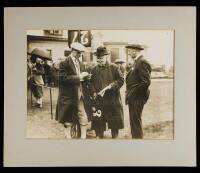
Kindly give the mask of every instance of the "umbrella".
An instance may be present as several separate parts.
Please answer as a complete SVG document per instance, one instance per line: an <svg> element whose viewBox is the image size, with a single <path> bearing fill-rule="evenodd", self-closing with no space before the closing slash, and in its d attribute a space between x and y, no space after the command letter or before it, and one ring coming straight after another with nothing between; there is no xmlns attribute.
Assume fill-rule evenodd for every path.
<svg viewBox="0 0 200 173"><path fill-rule="evenodd" d="M30 54L34 56L36 56L42 59L43 60L51 60L52 62L52 56L51 58L50 52L47 51L39 48L37 48L33 49L33 50Z"/></svg>
<svg viewBox="0 0 200 173"><path fill-rule="evenodd" d="M125 61L121 59L117 59L116 58L115 63L125 63Z"/></svg>

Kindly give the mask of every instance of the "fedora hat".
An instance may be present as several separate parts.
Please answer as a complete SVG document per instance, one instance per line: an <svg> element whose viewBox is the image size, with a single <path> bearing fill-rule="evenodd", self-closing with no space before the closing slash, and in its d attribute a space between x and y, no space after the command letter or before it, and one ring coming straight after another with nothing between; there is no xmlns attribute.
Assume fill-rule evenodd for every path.
<svg viewBox="0 0 200 173"><path fill-rule="evenodd" d="M144 46L143 46L140 44L134 44L130 43L126 46L124 47L130 49L144 50Z"/></svg>
<svg viewBox="0 0 200 173"><path fill-rule="evenodd" d="M85 52L86 51L85 46L84 47L81 43L75 42L74 41L71 45L71 49L77 50L77 51L81 52Z"/></svg>
<svg viewBox="0 0 200 173"><path fill-rule="evenodd" d="M107 47L101 46L99 47L98 47L96 52L93 53L98 57L105 56L103 55L108 55L109 54L106 48Z"/></svg>

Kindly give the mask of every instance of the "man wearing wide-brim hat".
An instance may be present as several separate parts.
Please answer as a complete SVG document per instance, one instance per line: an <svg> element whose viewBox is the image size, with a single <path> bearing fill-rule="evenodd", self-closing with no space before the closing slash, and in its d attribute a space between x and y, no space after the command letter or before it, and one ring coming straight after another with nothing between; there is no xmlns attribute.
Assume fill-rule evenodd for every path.
<svg viewBox="0 0 200 173"><path fill-rule="evenodd" d="M150 82L151 67L149 62L145 59L143 54L144 46L143 46L139 44L130 44L125 47L128 49L128 54L132 59L134 63L132 65L131 70L127 73L126 80L126 96L125 100L127 105L128 103L129 109L130 122L132 138L143 138L142 121L141 116L142 118L142 113L144 105L147 101L149 97L150 92L149 88L151 81Z"/></svg>
<svg viewBox="0 0 200 173"><path fill-rule="evenodd" d="M97 64L91 71L92 76L91 77L91 91L94 97L101 97L102 102L101 103L102 115L104 120L105 121L100 123L93 121L92 122L92 127L95 131L96 132L96 136L100 138L103 138L103 134L106 129L106 123L108 123L108 128L111 129L112 137L112 138L116 138L118 137L119 129L125 128L124 127L124 117L122 105L121 101L120 90L124 82L124 79L122 74L117 66L117 65L108 62L107 60L109 52L107 51L106 47L102 46L99 46L94 54L97 56ZM104 90L102 90L106 88L108 89ZM97 114L98 116L98 112L97 110ZM100 126L98 125L101 124Z"/></svg>
<svg viewBox="0 0 200 173"><path fill-rule="evenodd" d="M56 118L59 122L64 124L65 130L65 137L69 139L71 138L71 130L72 124L74 120L78 120L80 124L81 134L81 138L84 139L86 138L86 134L88 122L88 118L85 109L85 104L83 88L84 82L89 79L89 75L86 71L85 73L85 68L81 61L78 59L81 57L81 53L85 51L85 47L81 44L77 42L71 44L71 54L63 61L59 64L59 93L56 111Z"/></svg>

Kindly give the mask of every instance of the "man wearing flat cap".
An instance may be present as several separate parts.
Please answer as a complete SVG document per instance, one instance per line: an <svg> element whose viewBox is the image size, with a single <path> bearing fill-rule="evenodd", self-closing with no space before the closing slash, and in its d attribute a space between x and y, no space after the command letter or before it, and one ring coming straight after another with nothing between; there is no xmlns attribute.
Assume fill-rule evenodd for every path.
<svg viewBox="0 0 200 173"><path fill-rule="evenodd" d="M151 81L150 82L151 67L149 63L144 57L141 52L145 49L142 45L136 44L130 44L125 47L128 49L128 54L132 59L134 63L133 64L131 70L127 73L126 80L126 96L125 100L127 105L128 103L129 109L130 122L132 138L139 138L137 139L143 138L142 121L141 116L142 118L142 113L144 105L147 101L149 97L150 92L149 88Z"/></svg>
<svg viewBox="0 0 200 173"><path fill-rule="evenodd" d="M105 122L97 123L95 124L101 124L101 127L97 127L92 121L92 127L95 131L98 138L103 138L103 134L106 129L106 127L105 123L108 123L108 128L111 129L112 137L112 138L116 138L118 137L119 129L125 128L124 127L124 119L123 110L120 93L120 89L124 83L124 79L122 74L117 65L108 62L107 59L109 53L106 49L106 47L100 46L95 53L97 57L97 64L91 71L92 76L91 77L91 91L95 98L100 96L102 100L101 105L102 110L102 115ZM97 115L101 116L100 115L97 110Z"/></svg>
<svg viewBox="0 0 200 173"><path fill-rule="evenodd" d="M86 134L88 122L88 118L85 109L85 103L83 91L83 87L84 83L88 78L89 74L85 71L85 67L79 59L81 55L82 54L80 53L85 51L85 47L81 44L77 42L71 44L71 53L65 60L60 63L59 68L59 94L57 103L56 114L56 120L64 125L66 131L65 132L65 138L71 138L71 127L74 120L75 119L79 120L81 133L81 138L84 139L86 138Z"/></svg>

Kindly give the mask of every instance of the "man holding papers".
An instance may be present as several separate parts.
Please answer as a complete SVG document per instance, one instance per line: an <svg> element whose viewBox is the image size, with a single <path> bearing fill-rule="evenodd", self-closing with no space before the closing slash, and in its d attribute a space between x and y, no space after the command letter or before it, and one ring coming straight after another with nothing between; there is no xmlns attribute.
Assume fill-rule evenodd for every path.
<svg viewBox="0 0 200 173"><path fill-rule="evenodd" d="M102 116L101 121L101 123L96 123L95 121L92 121L92 127L95 131L98 138L103 138L103 134L106 129L104 124L108 123L108 128L111 129L112 137L112 138L116 138L118 137L119 129L125 128L124 127L124 118L122 105L120 93L120 89L124 83L124 79L122 74L119 69L115 64L110 63L107 61L107 57L109 53L107 52L106 47L100 46L95 53L97 57L97 65L92 69L91 74L92 74L91 81L91 90L92 94L97 100L98 105L94 105L93 109L95 118L100 117ZM96 107L98 107L98 110L96 110ZM99 124L101 124L101 127L99 127ZM104 123L102 123L103 119Z"/></svg>

